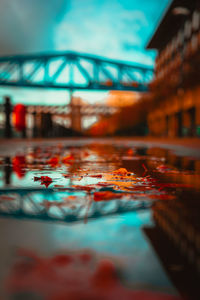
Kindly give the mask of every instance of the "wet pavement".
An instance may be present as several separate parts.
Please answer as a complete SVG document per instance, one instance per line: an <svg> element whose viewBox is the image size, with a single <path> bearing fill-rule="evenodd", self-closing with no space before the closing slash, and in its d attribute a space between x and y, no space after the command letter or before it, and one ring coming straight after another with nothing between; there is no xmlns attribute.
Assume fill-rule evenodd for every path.
<svg viewBox="0 0 200 300"><path fill-rule="evenodd" d="M99 141L81 140L19 143L2 146L0 152L0 267L1 293L3 299L137 299L200 299L199 279L200 275L200 184L200 154L197 148L191 149L174 145L170 146L116 139Z"/></svg>

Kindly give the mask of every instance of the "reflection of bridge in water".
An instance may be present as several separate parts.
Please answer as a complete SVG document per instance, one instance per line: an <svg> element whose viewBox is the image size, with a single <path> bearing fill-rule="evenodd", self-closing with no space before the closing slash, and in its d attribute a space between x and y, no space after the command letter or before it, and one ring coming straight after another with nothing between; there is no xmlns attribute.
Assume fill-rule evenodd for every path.
<svg viewBox="0 0 200 300"><path fill-rule="evenodd" d="M84 200L72 208L70 206L59 206L59 201L62 197L66 197L66 192L71 193L75 191L73 188L62 189L51 189L53 188L45 189L38 188L32 189L17 189L9 188L9 189L0 189L0 196L5 197L5 201L0 200L0 217L8 217L20 219L38 220L42 221L63 222L67 223L78 222L90 219L95 219L106 216L116 215L129 212L147 209L151 206L151 201L147 200L145 201L137 200L133 201L121 199L106 201L102 201L96 202L92 200L91 194L87 194L84 198ZM6 197L10 197L13 201L6 200ZM57 200L58 205L54 204Z"/></svg>

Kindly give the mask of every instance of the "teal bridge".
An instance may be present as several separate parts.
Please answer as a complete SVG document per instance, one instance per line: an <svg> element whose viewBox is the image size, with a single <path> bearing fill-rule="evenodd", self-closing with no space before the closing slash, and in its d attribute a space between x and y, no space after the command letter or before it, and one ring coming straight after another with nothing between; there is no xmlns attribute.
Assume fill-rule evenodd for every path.
<svg viewBox="0 0 200 300"><path fill-rule="evenodd" d="M142 92L146 92L148 89L148 83L152 80L153 74L153 69L150 67L129 63L122 62L91 55L87 55L68 51L49 54L20 55L0 57L0 86L10 86L34 88L50 88L76 90L121 90Z"/></svg>

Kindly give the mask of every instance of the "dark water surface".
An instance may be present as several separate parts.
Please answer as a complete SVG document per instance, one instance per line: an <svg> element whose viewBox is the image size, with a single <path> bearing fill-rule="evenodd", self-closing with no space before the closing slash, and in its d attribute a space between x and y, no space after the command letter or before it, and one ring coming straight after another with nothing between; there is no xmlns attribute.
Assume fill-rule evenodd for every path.
<svg viewBox="0 0 200 300"><path fill-rule="evenodd" d="M3 299L138 299L200 299L199 277L200 269L200 160L191 156L178 156L169 150L158 148L131 146L123 142L115 144L86 144L70 147L61 144L44 146L25 147L11 156L3 154L0 158L0 267L1 290ZM96 292L96 284L91 280L100 264L104 264L100 272L101 292ZM116 279L115 284L111 284L110 293L103 294L104 284L107 284L112 276ZM82 296L73 294L71 280L78 290L79 288ZM91 295L83 296L85 290L92 290ZM91 262L80 261L81 254ZM70 256L71 265L66 264L66 258ZM116 291L120 284L124 290ZM129 295L127 291L137 293ZM58 295L62 289L62 297ZM110 278L106 277L109 272Z"/></svg>

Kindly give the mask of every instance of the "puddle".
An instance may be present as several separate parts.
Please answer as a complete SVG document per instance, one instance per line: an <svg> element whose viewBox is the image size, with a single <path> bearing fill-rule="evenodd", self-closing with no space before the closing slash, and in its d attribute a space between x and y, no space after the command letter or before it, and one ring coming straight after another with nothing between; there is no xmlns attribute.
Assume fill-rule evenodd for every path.
<svg viewBox="0 0 200 300"><path fill-rule="evenodd" d="M25 262L41 258L40 268L46 260L46 273L50 272L52 258L59 253L73 253L79 251L93 252L93 256L98 258L95 264L85 267L78 263L72 265L71 274L87 274L83 289L85 289L98 268L98 262L106 258L115 265L117 278L110 294L102 294L102 298L95 298L95 293L87 294L84 299L115 299L116 291L126 299L172 299L178 299L179 295L200 295L198 284L200 269L200 242L199 203L200 161L193 157L176 155L170 150L146 147L130 147L119 143L111 145L101 143L66 147L62 144L51 146L35 146L18 151L14 156L0 156L0 205L1 267L0 276L3 283L1 288L4 293L15 295L16 299L29 299L23 296L24 291L33 293L33 299L67 299L58 297L58 287L70 274L64 269L52 291L56 298L48 298L49 289L46 280L34 280L35 265L25 264L29 272L25 281L22 273L15 270L16 259ZM35 256L20 255L17 249L25 249L33 252ZM69 289L61 287L63 297L68 296ZM79 294L77 298L73 295L70 299L82 299ZM96 286L91 285L89 290L96 290ZM130 295L126 289L135 293Z"/></svg>

